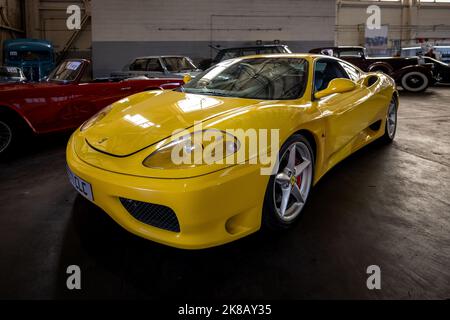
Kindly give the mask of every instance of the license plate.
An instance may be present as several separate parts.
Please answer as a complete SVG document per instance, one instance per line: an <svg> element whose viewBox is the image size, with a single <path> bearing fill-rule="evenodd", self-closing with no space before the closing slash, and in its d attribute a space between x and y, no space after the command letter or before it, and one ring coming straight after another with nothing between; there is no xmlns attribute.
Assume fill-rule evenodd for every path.
<svg viewBox="0 0 450 320"><path fill-rule="evenodd" d="M69 179L74 188L83 196L89 200L93 202L94 200L92 188L91 184L85 181L79 177L74 174L68 167L67 170L69 178Z"/></svg>

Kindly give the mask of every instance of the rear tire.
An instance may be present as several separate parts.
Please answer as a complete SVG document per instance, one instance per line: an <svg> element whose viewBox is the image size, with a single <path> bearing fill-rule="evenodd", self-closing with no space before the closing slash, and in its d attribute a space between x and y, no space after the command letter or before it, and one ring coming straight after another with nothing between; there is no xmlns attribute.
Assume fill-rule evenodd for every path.
<svg viewBox="0 0 450 320"><path fill-rule="evenodd" d="M409 92L416 92L414 93L422 92L426 90L430 84L430 80L429 79L424 73L417 71L412 71L404 74L401 79L401 85L403 89Z"/></svg>
<svg viewBox="0 0 450 320"><path fill-rule="evenodd" d="M397 118L398 106L398 101L396 97L393 97L388 109L386 116L385 132L383 136L380 138L380 142L384 144L387 144L392 143L395 138L395 137L397 130L397 122L398 116Z"/></svg>

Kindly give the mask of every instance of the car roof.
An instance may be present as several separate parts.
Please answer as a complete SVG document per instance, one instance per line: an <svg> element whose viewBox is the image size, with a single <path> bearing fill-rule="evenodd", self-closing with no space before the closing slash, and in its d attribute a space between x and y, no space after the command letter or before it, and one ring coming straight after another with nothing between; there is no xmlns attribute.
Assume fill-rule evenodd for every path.
<svg viewBox="0 0 450 320"><path fill-rule="evenodd" d="M337 60L342 61L341 59L334 57L326 55L307 53L275 53L273 54L265 54L253 55L243 56L231 59L229 60L242 60L246 59L267 58L302 58L306 59L309 58L313 59L320 58L328 58Z"/></svg>
<svg viewBox="0 0 450 320"><path fill-rule="evenodd" d="M352 67L360 71L360 72L364 72L361 69L354 65L346 61L336 57L332 56L325 55L312 53L280 53L276 54L264 54L244 56L239 57L231 59L230 60L240 61L243 60L247 59L266 58L286 58L284 57L293 58L300 58L313 60L321 58L322 59L328 59L335 60L348 64L352 65Z"/></svg>
<svg viewBox="0 0 450 320"><path fill-rule="evenodd" d="M140 59L144 59L159 58L188 58L187 56L179 55L156 55L152 56L143 56L134 58L134 60Z"/></svg>
<svg viewBox="0 0 450 320"><path fill-rule="evenodd" d="M359 49L364 50L365 48L361 46L328 46L330 47L325 47L315 48L311 50L319 50L330 49L334 50L341 49Z"/></svg>
<svg viewBox="0 0 450 320"><path fill-rule="evenodd" d="M287 47L287 45L283 44L267 44L263 45L255 45L249 46L233 47L220 49L219 51L233 50L242 49L254 49L263 48L280 47Z"/></svg>

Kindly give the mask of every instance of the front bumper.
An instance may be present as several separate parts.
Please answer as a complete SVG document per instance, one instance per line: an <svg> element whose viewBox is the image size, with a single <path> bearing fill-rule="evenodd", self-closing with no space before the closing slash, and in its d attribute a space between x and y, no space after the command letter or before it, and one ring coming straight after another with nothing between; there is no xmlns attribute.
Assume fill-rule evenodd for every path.
<svg viewBox="0 0 450 320"><path fill-rule="evenodd" d="M217 172L193 178L179 179L158 179L126 175L101 169L88 164L77 156L71 138L67 148L67 162L70 170L78 176L91 184L93 189L94 203L101 208L126 230L141 237L174 247L186 249L198 249L216 246L233 241L259 230L261 223L262 206L269 176L260 175L260 167L255 165L239 165ZM148 225L137 220L129 213L121 203L120 198L124 198L168 207L174 211L179 221L180 232L171 232Z"/></svg>

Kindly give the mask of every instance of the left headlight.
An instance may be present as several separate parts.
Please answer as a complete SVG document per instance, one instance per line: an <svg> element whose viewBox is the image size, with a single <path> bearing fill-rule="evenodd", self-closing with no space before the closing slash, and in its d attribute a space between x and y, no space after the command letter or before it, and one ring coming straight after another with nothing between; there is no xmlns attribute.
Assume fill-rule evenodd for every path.
<svg viewBox="0 0 450 320"><path fill-rule="evenodd" d="M163 146L154 152L143 161L144 166L155 169L183 169L192 168L203 165L222 164L224 159L236 153L240 148L240 142L236 137L224 131L209 129L182 136Z"/></svg>
<svg viewBox="0 0 450 320"><path fill-rule="evenodd" d="M112 109L113 106L111 105L106 107L93 116L89 119L80 127L80 131L84 131L88 129L104 118Z"/></svg>

